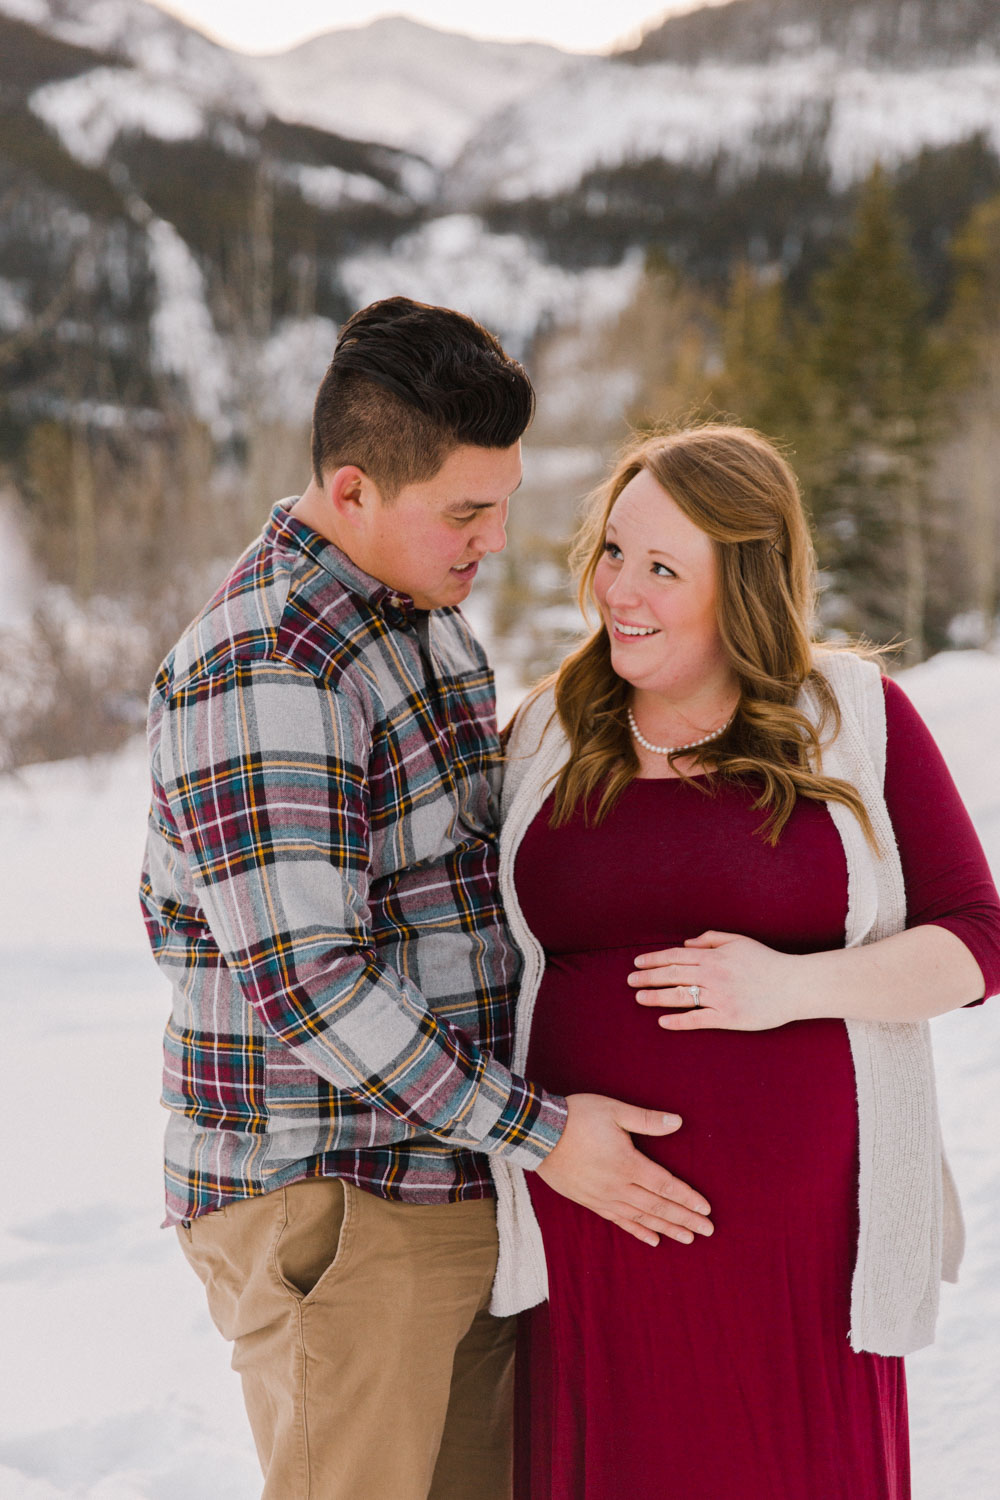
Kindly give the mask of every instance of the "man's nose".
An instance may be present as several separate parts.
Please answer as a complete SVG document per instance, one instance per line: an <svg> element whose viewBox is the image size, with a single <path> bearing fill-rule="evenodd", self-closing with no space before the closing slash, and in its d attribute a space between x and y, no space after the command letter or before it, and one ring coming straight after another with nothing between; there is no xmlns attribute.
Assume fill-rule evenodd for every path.
<svg viewBox="0 0 1000 1500"><path fill-rule="evenodd" d="M483 527L480 533L480 540L485 552L499 552L505 548L507 539L506 534L507 510L505 506L494 509L486 513Z"/></svg>

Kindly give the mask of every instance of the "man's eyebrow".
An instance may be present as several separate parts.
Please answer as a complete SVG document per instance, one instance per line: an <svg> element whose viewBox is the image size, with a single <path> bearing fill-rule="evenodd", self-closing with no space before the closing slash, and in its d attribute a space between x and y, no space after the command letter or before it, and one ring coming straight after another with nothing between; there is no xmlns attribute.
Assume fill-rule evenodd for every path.
<svg viewBox="0 0 1000 1500"><path fill-rule="evenodd" d="M461 511L466 512L475 512L496 507L499 501L478 501L470 498L454 501L448 508L449 512L453 513ZM515 493L521 486L523 477L510 493Z"/></svg>

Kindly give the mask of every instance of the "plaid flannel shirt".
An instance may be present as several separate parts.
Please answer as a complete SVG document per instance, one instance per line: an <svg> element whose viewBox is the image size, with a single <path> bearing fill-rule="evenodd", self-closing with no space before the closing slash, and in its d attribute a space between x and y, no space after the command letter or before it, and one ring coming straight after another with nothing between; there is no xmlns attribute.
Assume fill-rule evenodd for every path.
<svg viewBox="0 0 1000 1500"><path fill-rule="evenodd" d="M428 1203L487 1196L493 1191L484 1152L535 1167L559 1138L566 1105L509 1072L518 960L506 928L497 885L497 792L501 764L490 668L458 609L419 612L290 515L285 501L162 666L150 696L149 735L153 791L141 895L153 954L172 983L173 1005L166 1031L163 1103L171 1112L166 1141L167 1224L312 1176L341 1176L384 1197Z"/></svg>

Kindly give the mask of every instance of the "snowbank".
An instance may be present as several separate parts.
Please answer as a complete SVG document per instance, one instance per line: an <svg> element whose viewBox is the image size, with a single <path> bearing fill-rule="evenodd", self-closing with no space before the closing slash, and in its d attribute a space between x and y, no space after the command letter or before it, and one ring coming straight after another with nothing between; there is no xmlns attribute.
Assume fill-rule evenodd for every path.
<svg viewBox="0 0 1000 1500"><path fill-rule="evenodd" d="M147 954L135 894L147 795L143 748L138 742L119 755L90 764L73 762L36 767L0 783L0 974L4 1038L0 1061L6 1181L0 1225L0 1316L5 1380L0 1412L0 1494L7 1500L245 1500L260 1491L256 1462L227 1348L211 1326L198 1285L161 1220L159 1038L167 1004L165 987ZM996 1087L1000 1006L987 1006L936 1022L945 1130L968 1214L970 1247L960 1286L945 1289L940 1341L909 1361L916 1500L987 1496L1000 1469L1000 1433L993 1414L1000 1370L1000 1091ZM994 750L1000 736L1000 657L965 651L937 658L902 679L938 737L1000 874L1000 801Z"/></svg>

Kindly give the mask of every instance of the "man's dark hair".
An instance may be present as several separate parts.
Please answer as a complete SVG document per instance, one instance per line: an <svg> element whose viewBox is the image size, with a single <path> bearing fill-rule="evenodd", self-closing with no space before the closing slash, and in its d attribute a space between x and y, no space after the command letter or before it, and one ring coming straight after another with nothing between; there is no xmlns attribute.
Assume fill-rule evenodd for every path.
<svg viewBox="0 0 1000 1500"><path fill-rule="evenodd" d="M356 465L378 486L384 499L391 499L403 486L433 478L453 448L465 444L486 448L507 448L514 444L527 427L534 409L534 391L523 367L505 353L497 339L474 320L453 310L395 297L373 303L353 315L342 327L332 360L316 396L312 432L312 465L318 483L326 472L346 464Z"/></svg>

